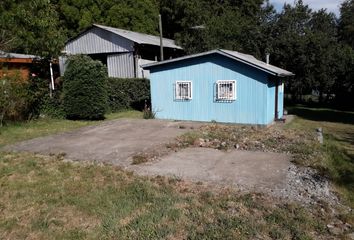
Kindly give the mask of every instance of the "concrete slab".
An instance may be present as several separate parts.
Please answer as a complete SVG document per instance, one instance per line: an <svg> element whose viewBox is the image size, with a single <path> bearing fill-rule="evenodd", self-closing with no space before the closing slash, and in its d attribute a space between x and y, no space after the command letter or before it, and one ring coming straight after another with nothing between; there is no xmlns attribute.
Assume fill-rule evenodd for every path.
<svg viewBox="0 0 354 240"><path fill-rule="evenodd" d="M162 175L175 176L183 179L232 185L249 190L255 189L259 192L263 189L282 189L285 182L287 171L290 165L290 157L284 154L243 151L236 151L226 152L208 148L189 148L167 155L156 161L138 165L131 165L131 157L136 154L158 148L173 140L179 135L198 127L202 123L133 119L121 119L103 123L101 125L85 127L74 131L25 141L2 149L8 151L24 151L45 154L65 154L65 158L73 160L95 161L114 164L143 175Z"/></svg>
<svg viewBox="0 0 354 240"><path fill-rule="evenodd" d="M130 167L128 168L142 175L167 175L195 181L211 182L232 185L250 190L255 189L283 189L285 186L289 166L291 165L289 156L285 154L257 152L243 151L239 151L235 150L230 152L226 152L214 149L206 148L188 148L169 155L156 162L148 163Z"/></svg>
<svg viewBox="0 0 354 240"><path fill-rule="evenodd" d="M136 154L169 142L179 135L191 130L191 128L200 126L200 123L196 123L156 120L130 119L120 119L103 123L99 125L86 127L70 132L43 137L21 142L14 145L5 147L3 150L8 151L19 151L32 152L44 154L61 154L65 153L65 157L74 160L92 160L100 162L106 162L121 166L130 165L129 157Z"/></svg>

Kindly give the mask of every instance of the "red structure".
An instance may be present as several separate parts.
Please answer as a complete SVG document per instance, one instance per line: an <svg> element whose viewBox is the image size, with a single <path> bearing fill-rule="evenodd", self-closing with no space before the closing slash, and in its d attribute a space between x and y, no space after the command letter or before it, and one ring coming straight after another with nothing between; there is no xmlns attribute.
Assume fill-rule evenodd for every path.
<svg viewBox="0 0 354 240"><path fill-rule="evenodd" d="M9 74L12 75L18 74L23 80L28 80L30 72L31 65L33 64L34 59L38 58L37 56L24 54L10 53L5 53L7 52L0 51L0 78L4 76Z"/></svg>

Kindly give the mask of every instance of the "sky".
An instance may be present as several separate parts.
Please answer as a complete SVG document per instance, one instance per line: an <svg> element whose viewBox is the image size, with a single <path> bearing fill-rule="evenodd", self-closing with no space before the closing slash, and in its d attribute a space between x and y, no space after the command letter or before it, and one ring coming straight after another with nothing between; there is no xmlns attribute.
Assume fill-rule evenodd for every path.
<svg viewBox="0 0 354 240"><path fill-rule="evenodd" d="M304 3L309 5L313 10L318 10L322 8L326 8L328 11L333 12L338 16L339 16L339 12L340 4L344 1L342 0L303 0ZM293 4L294 2L294 0L270 0L270 4L271 2L279 12L282 8L285 2Z"/></svg>

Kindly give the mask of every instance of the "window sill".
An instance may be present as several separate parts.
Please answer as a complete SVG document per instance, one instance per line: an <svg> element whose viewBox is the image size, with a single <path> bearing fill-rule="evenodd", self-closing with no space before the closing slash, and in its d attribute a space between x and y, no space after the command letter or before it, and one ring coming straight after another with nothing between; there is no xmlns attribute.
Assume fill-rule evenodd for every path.
<svg viewBox="0 0 354 240"><path fill-rule="evenodd" d="M190 98L182 98L180 99L174 99L174 101L181 102L185 102L193 100Z"/></svg>
<svg viewBox="0 0 354 240"><path fill-rule="evenodd" d="M221 103L231 103L236 101L236 99L215 99L214 102Z"/></svg>

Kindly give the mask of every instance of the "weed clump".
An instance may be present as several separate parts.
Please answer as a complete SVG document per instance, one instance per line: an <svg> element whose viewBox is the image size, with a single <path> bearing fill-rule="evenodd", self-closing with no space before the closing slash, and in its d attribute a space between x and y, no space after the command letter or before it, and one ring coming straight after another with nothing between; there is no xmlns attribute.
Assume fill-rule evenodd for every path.
<svg viewBox="0 0 354 240"><path fill-rule="evenodd" d="M135 165L141 164L147 162L148 162L149 159L148 156L141 154L137 154L139 155L134 155L132 158L132 164Z"/></svg>
<svg viewBox="0 0 354 240"><path fill-rule="evenodd" d="M151 109L147 104L145 100L145 104L143 112L143 118L146 119L155 119L156 113L156 112Z"/></svg>

